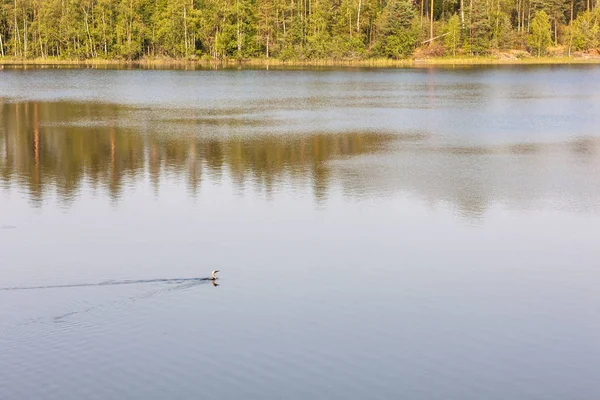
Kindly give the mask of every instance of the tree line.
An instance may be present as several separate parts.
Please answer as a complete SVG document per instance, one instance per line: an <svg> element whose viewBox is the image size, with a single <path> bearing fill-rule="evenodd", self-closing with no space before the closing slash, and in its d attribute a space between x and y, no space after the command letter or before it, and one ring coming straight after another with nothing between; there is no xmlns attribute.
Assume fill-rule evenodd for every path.
<svg viewBox="0 0 600 400"><path fill-rule="evenodd" d="M133 60L145 58L208 59L276 58L284 60L389 58L398 59L412 56L417 48L426 55L484 55L498 50L519 49L540 56L555 48L561 54L595 49L600 43L600 0L0 0L0 57L33 58L91 59L95 58Z"/></svg>

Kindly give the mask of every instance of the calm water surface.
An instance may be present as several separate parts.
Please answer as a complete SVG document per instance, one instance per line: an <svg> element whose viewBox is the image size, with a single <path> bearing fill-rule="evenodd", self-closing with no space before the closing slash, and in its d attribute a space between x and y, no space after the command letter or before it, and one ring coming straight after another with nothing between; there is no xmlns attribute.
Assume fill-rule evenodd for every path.
<svg viewBox="0 0 600 400"><path fill-rule="evenodd" d="M256 70L182 71L65 69L0 69L0 399L399 399L599 399L600 390L600 68L562 66L449 69L260 71ZM213 268L221 271L218 287L202 280Z"/></svg>

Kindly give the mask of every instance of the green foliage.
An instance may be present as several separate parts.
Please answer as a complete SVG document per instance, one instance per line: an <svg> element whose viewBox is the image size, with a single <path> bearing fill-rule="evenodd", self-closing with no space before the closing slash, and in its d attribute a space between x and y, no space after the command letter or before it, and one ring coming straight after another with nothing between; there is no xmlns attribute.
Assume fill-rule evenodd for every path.
<svg viewBox="0 0 600 400"><path fill-rule="evenodd" d="M453 56L455 56L460 43L461 35L461 25L459 16L455 14L451 17L446 25L445 29L445 33L444 42L446 50L451 51Z"/></svg>
<svg viewBox="0 0 600 400"><path fill-rule="evenodd" d="M490 13L490 20L491 32L490 47L499 49L508 48L512 45L512 33L513 33L509 15L501 11L497 11Z"/></svg>
<svg viewBox="0 0 600 400"><path fill-rule="evenodd" d="M410 0L390 0L385 7L379 17L376 23L380 36L375 51L380 55L391 58L397 59L406 57L412 54L415 48L418 34L418 27L415 23L415 11Z"/></svg>
<svg viewBox="0 0 600 400"><path fill-rule="evenodd" d="M286 44L281 50L279 54L279 58L284 61L286 61L293 60L298 58L298 54L293 46L289 44Z"/></svg>
<svg viewBox="0 0 600 400"><path fill-rule="evenodd" d="M528 40L529 44L538 57L545 53L547 48L551 43L551 27L548 15L543 10L537 12L531 22L531 32Z"/></svg>
<svg viewBox="0 0 600 400"><path fill-rule="evenodd" d="M328 32L318 31L317 33L309 36L308 38L307 47L305 51L305 56L310 59L316 59L327 58L331 54L334 49L331 42L331 38Z"/></svg>
<svg viewBox="0 0 600 400"><path fill-rule="evenodd" d="M487 53L491 46L491 34L492 32L490 20L490 15L487 9L487 3L483 0L473 0L473 8L471 14L470 39L470 50L472 54L481 55Z"/></svg>
<svg viewBox="0 0 600 400"><path fill-rule="evenodd" d="M600 31L598 14L599 14L598 10L595 12L585 12L579 15L573 22L570 27L570 33L573 47L579 51L586 51L598 47Z"/></svg>
<svg viewBox="0 0 600 400"><path fill-rule="evenodd" d="M411 56L420 41L429 38L429 2L424 0L129 0L0 0L0 57L84 59L95 58L134 60L142 58L213 59L227 58L276 57L285 60L308 59L353 59L371 57L387 57L397 59ZM529 46L536 55L544 54L549 31L575 50L587 50L600 46L600 7L588 13L581 1L573 2L573 23L565 30L564 22L571 20L571 4L569 0L443 0L435 0L433 16L436 34L449 33L442 40L448 53L456 54L461 45L469 54L484 54L493 49ZM542 21L538 15L530 15L530 10L545 10L547 20Z"/></svg>

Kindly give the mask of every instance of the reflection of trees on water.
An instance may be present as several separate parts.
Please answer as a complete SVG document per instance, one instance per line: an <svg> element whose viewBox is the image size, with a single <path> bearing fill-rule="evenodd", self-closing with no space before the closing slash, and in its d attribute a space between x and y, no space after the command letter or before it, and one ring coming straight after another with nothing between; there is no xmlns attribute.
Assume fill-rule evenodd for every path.
<svg viewBox="0 0 600 400"><path fill-rule="evenodd" d="M123 187L127 182L144 177L146 173L157 190L162 175L184 176L191 191L195 191L200 186L204 173L216 178L226 172L236 186L242 188L248 183L270 192L274 185L284 179L300 182L310 182L317 197L324 196L331 178L325 162L333 158L363 154L373 151L392 140L393 136L356 132L337 134L315 134L295 136L265 136L210 138L142 134L133 128L118 128L119 117L128 110L123 106L111 104L59 103L0 103L2 119L0 126L0 179L6 183L14 183L27 188L32 200L39 205L46 190L56 188L61 198L66 201L72 199L84 184L94 189L105 188L112 198L118 198Z"/></svg>
<svg viewBox="0 0 600 400"><path fill-rule="evenodd" d="M163 128L154 109L150 120L143 119L149 113L114 104L62 103L3 103L0 99L0 182L25 188L34 203L40 205L46 192L56 192L65 203L75 198L80 190L92 189L105 191L114 199L118 199L124 187L137 180L149 180L156 191L164 177L186 180L190 193L196 193L203 180L229 179L239 191L249 186L268 194L277 191L277 185L311 186L317 201L325 197L334 179L350 195L381 195L401 191L415 195L429 203L447 202L469 219L480 220L490 206L499 203L520 209L535 208L539 202L551 202L556 207L586 210L600 208L600 141L596 138L578 138L562 143L515 143L498 146L468 146L455 144L435 145L435 138L416 135L375 134L371 132L356 132L329 134L268 135L269 121L264 122L265 135L249 134L237 119L231 131L243 133L237 137L206 130L205 118L196 118L195 126L187 122L170 130ZM349 156L375 154L363 160L344 161ZM126 124L137 117L139 124ZM384 148L395 151L376 151Z"/></svg>

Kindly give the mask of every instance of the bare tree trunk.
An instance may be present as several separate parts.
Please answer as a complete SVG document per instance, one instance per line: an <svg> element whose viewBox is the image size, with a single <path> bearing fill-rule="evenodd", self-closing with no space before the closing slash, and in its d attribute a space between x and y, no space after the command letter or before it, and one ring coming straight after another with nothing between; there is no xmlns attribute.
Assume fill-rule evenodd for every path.
<svg viewBox="0 0 600 400"><path fill-rule="evenodd" d="M2 57L4 57L5 56L4 49L3 45L2 34L0 34L0 52Z"/></svg>
<svg viewBox="0 0 600 400"><path fill-rule="evenodd" d="M463 28L463 30L465 25L464 16L464 1L462 0L460 0L460 5L461 15L460 13L461 21L461 28Z"/></svg>
<svg viewBox="0 0 600 400"><path fill-rule="evenodd" d="M106 27L104 10L103 9L102 16L103 32L104 48L105 58L107 55L107 44L106 31Z"/></svg>
<svg viewBox="0 0 600 400"><path fill-rule="evenodd" d="M193 25L191 31L192 32L188 32L188 49L192 52L191 55L194 56L196 52L196 33L193 28ZM189 0L189 9L192 14L192 19L194 15L195 4L195 0ZM186 22L186 31L187 29L187 20Z"/></svg>
<svg viewBox="0 0 600 400"><path fill-rule="evenodd" d="M36 16L38 21L37 28L38 39L40 47L40 53L42 58L45 58L42 40L42 36L40 28L40 21L41 17L39 17L39 12L35 12L34 15L34 20L36 20Z"/></svg>
<svg viewBox="0 0 600 400"><path fill-rule="evenodd" d="M156 18L153 18L152 25L152 49L153 56L156 56ZM158 9L158 0L155 0L154 3L155 10Z"/></svg>
<svg viewBox="0 0 600 400"><path fill-rule="evenodd" d="M525 0L521 0L521 32L523 32L523 30L525 27Z"/></svg>
<svg viewBox="0 0 600 400"><path fill-rule="evenodd" d="M520 32L520 0L516 0L515 11L516 9L517 16L516 20L517 24L516 28L517 32Z"/></svg>
<svg viewBox="0 0 600 400"><path fill-rule="evenodd" d="M188 56L188 40L187 21L187 16L186 7L185 4L183 8L184 28L184 39L185 55L186 59Z"/></svg>
<svg viewBox="0 0 600 400"><path fill-rule="evenodd" d="M469 52L471 56L473 55L472 46L472 13L473 7L472 9L473 1L474 0L470 0L469 3Z"/></svg>
<svg viewBox="0 0 600 400"><path fill-rule="evenodd" d="M85 24L86 32L88 36L89 46L89 52L92 57L94 57L94 48L92 39L89 27L88 20L88 14L87 10L83 7L82 6L83 13L84 11L85 21L84 19Z"/></svg>
<svg viewBox="0 0 600 400"><path fill-rule="evenodd" d="M24 17L24 55L25 59L27 56L27 43L28 45L27 36L27 20L25 14Z"/></svg>
<svg viewBox="0 0 600 400"><path fill-rule="evenodd" d="M240 22L239 5L239 1L236 1L237 24L237 45L238 57L241 57L241 41Z"/></svg>
<svg viewBox="0 0 600 400"><path fill-rule="evenodd" d="M14 35L13 40L15 41L14 50L14 54L16 58L17 56L18 46L16 45L20 44L20 34L18 28L17 7L17 2L18 1L14 0Z"/></svg>
<svg viewBox="0 0 600 400"><path fill-rule="evenodd" d="M434 0L430 0L430 38L431 42L429 43L432 44L433 42L433 23L434 5Z"/></svg>
<svg viewBox="0 0 600 400"><path fill-rule="evenodd" d="M357 33L360 32L360 16L362 5L362 0L359 0L358 8L357 13L357 30L356 28Z"/></svg>
<svg viewBox="0 0 600 400"><path fill-rule="evenodd" d="M520 14L521 0L517 0L516 6L517 18L517 32L519 32L521 31L520 18L521 12Z"/></svg>
<svg viewBox="0 0 600 400"><path fill-rule="evenodd" d="M59 33L60 43L56 44L58 56L60 57L61 56L62 46L61 46L63 39L65 39L63 36L63 28L62 23L64 19L65 15L65 10L64 0L61 0L61 14L59 26Z"/></svg>
<svg viewBox="0 0 600 400"><path fill-rule="evenodd" d="M525 5L525 0L521 0L521 4L520 13L521 17L520 26L520 32L523 32L524 28L524 23Z"/></svg>

